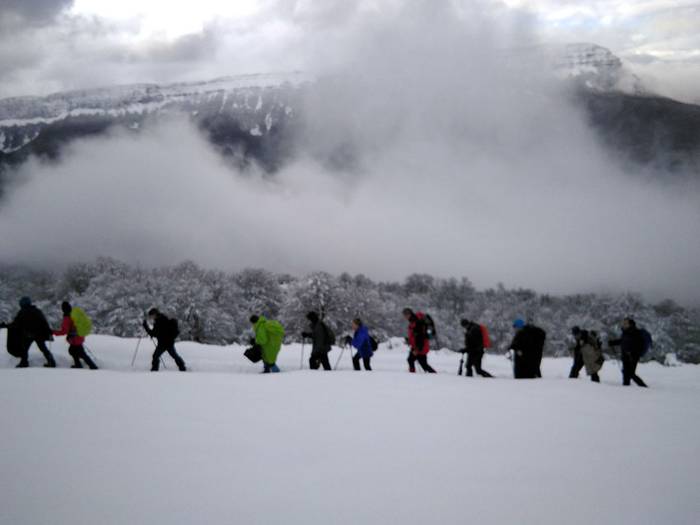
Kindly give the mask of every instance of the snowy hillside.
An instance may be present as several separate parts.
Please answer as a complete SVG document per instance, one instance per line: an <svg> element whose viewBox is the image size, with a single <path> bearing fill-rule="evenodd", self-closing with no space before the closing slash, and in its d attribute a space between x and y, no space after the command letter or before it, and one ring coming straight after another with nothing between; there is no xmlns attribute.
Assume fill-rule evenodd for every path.
<svg viewBox="0 0 700 525"><path fill-rule="evenodd" d="M623 61L608 49L594 44L586 43L575 43L561 47L549 48L549 59L555 71L562 77L576 79L583 83L587 88L604 92L617 90L630 94L644 94L645 90L640 79L625 67Z"/></svg>
<svg viewBox="0 0 700 525"><path fill-rule="evenodd" d="M439 375L405 373L405 349L381 349L375 359L375 373L350 372L347 352L338 372L299 371L299 346L284 347L280 359L284 374L257 376L258 367L243 360L240 347L208 347L182 342L178 347L193 371L182 374L169 369L155 374L147 373L150 341L143 341L135 371L129 368L136 341L94 336L87 339L103 371L33 368L15 371L7 354L0 356L0 409L3 419L3 445L0 449L0 522L11 524L135 524L250 523L271 524L361 523L530 524L695 524L700 510L695 488L700 472L696 459L700 425L700 367L689 365L668 369L655 364L642 365L639 372L651 389L621 388L616 363L607 362L599 385L566 378L569 360L545 359L543 381L509 380L509 362L501 357L487 355L484 366L499 377L491 380L457 377L458 354L430 354ZM69 364L64 342L52 344L61 368ZM42 363L33 349L32 366Z"/></svg>
<svg viewBox="0 0 700 525"><path fill-rule="evenodd" d="M275 75L249 75L223 78L210 81L164 85L141 84L57 93L46 97L19 97L0 100L0 175L6 166L20 165L32 155L58 159L67 144L74 140L103 134L115 127L136 131L148 126L149 122L175 113L188 115L220 153L242 167L254 162L273 173L293 156L296 142L302 134L298 128L305 115L304 97L316 89L318 79L305 73L295 72ZM698 163L700 108L649 95L641 83L610 50L593 44L579 43L566 45L550 45L504 52L503 62L520 71L538 70L544 65L579 93L575 102L585 109L593 125L616 155L644 164L659 164L673 170Z"/></svg>
<svg viewBox="0 0 700 525"><path fill-rule="evenodd" d="M293 98L293 92L314 81L314 77L298 72L273 75L248 75L216 79L211 81L162 85L152 84L141 84L57 93L46 97L19 97L0 100L0 152L7 154L20 150L38 138L50 125L75 119L94 120L108 119L133 128L138 128L148 116L177 111L188 113L200 120L206 117L220 116L235 119L243 130L254 136L262 136L298 109ZM545 48L545 62L564 77L584 77L590 86L602 89L613 89L618 82L622 69L622 62L607 49L591 44L573 44L562 47L552 46ZM539 61L543 59L538 53L533 56ZM516 60L524 60L516 53Z"/></svg>
<svg viewBox="0 0 700 525"><path fill-rule="evenodd" d="M200 113L245 115L263 112L264 131L269 131L278 113L288 115L293 111L279 96L282 92L300 87L311 79L301 73L276 75L250 75L223 78L205 82L171 84L167 85L143 84L59 93L45 97L23 97L0 100L0 128L4 134L0 139L0 151L8 153L21 148L36 138L46 126L67 119L85 117L127 119L130 125L138 127L143 119L152 114L171 111L186 111L196 115ZM263 130L257 122L256 126L249 129L252 134L262 134Z"/></svg>

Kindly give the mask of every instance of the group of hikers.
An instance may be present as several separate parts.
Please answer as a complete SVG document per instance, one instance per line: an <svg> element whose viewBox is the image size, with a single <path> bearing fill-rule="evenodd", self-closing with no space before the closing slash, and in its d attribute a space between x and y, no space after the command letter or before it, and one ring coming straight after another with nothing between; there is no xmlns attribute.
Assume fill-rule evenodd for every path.
<svg viewBox="0 0 700 525"><path fill-rule="evenodd" d="M44 314L34 305L28 296L19 300L20 309L12 323L1 323L0 328L8 328L7 349L10 354L20 359L18 368L29 367L28 353L35 343L46 359L45 367L56 368L56 361L45 343L55 336L65 336L69 345L68 351L74 362L71 368L83 368L83 362L91 369L98 368L84 346L85 339L92 329L92 322L83 310L64 301L60 307L64 318L59 329L52 330ZM542 377L541 366L547 333L541 328L518 318L513 323L514 336L509 347L513 362L513 374L516 379L532 379ZM285 337L285 329L279 321L271 320L260 314L250 316L253 335L244 356L256 363L262 361L264 374L281 372L276 362ZM402 312L408 327L406 339L410 349L407 360L409 372L416 373L417 362L425 373L437 373L427 361L432 342L436 341L435 323L429 315L406 308ZM620 347L623 381L624 386L630 385L632 381L643 388L647 386L636 373L638 362L651 345L651 336L646 330L638 328L632 318L622 320L620 338L608 342L610 347ZM156 342L151 364L151 371L158 371L164 353L169 353L180 371L187 371L186 364L174 347L180 332L177 320L166 316L155 308L151 308L143 322L143 328ZM584 367L593 382L600 382L599 372L605 360L602 349L602 343L596 332L575 327L571 328L575 343L572 347L573 363L569 377L576 378ZM487 327L473 320L461 319L465 342L458 372L461 376L466 355L466 376L471 377L474 373L487 378L493 376L482 368L482 360L485 352L491 345ZM308 329L301 334L302 341L311 340L310 369L332 370L328 354L336 343L335 333L315 310L306 315ZM359 317L351 322L352 334L343 339L343 345L357 350L352 357L353 369L372 371L371 360L379 344ZM139 350L137 345L132 365Z"/></svg>

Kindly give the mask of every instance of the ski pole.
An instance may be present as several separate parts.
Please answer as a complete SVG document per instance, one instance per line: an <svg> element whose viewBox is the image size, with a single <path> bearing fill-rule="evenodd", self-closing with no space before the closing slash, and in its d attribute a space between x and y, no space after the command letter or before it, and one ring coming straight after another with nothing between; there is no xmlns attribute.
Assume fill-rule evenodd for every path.
<svg viewBox="0 0 700 525"><path fill-rule="evenodd" d="M461 376L463 372L464 357L464 353L462 353L462 357L461 357L458 371L458 375Z"/></svg>
<svg viewBox="0 0 700 525"><path fill-rule="evenodd" d="M341 352L337 360L335 365L334 370L337 370L338 368L339 363L345 351L345 347L342 347Z"/></svg>
<svg viewBox="0 0 700 525"><path fill-rule="evenodd" d="M164 360L163 359L162 354L159 359L165 371L166 369L167 371L167 367ZM150 336L150 340L151 340L154 346L154 349L157 349L158 346L156 342L152 336Z"/></svg>
<svg viewBox="0 0 700 525"><path fill-rule="evenodd" d="M138 339L136 347L132 358L131 365L132 369L134 366L135 362L138 352L142 338L141 335Z"/></svg>
<svg viewBox="0 0 700 525"><path fill-rule="evenodd" d="M304 349L305 341L302 337L301 353L300 368L301 371L303 369L304 355Z"/></svg>
<svg viewBox="0 0 700 525"><path fill-rule="evenodd" d="M87 353L92 359L92 360L96 362L97 360L95 356L91 350L85 344L83 345Z"/></svg>

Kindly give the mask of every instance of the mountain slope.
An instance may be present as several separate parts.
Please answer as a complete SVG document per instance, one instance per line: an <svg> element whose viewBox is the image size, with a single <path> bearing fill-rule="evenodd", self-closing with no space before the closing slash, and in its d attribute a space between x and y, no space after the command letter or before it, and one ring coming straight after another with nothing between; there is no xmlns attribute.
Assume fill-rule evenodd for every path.
<svg viewBox="0 0 700 525"><path fill-rule="evenodd" d="M53 94L47 97L24 97L0 100L0 175L4 167L19 165L32 155L53 159L60 155L65 145L78 138L100 135L116 127L138 132L151 122L176 113L188 115L220 153L240 167L255 162L269 172L277 171L295 153L304 116L304 97L315 88L315 79L301 73L279 75L254 75L224 78L206 82L163 85L145 84ZM639 80L627 70L621 60L607 49L591 44L571 44L563 47L547 47L514 54L511 60L526 64L544 63L573 88L575 103L584 109L589 121L614 156L639 166L648 166L671 172L700 172L700 106L685 104L646 93Z"/></svg>
<svg viewBox="0 0 700 525"><path fill-rule="evenodd" d="M163 118L170 114L186 113L208 133L212 142L222 146L224 153L233 154L233 150L225 150L226 147L235 148L243 158L252 150L255 159L274 168L275 163L274 154L263 155L268 141L274 145L266 149L275 150L275 136L292 121L299 106L299 93L309 80L301 73L281 75L255 75L225 78L207 82L164 85L147 84L61 93L43 97L25 97L0 100L0 163L19 164L32 154L54 158L59 155L63 146L74 139L103 133L113 127L119 126L135 131L141 129L150 119Z"/></svg>

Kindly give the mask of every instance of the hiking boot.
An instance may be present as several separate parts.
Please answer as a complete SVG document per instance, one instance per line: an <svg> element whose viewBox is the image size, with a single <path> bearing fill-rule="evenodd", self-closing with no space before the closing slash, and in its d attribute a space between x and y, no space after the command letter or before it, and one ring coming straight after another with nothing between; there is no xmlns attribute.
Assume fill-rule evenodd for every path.
<svg viewBox="0 0 700 525"><path fill-rule="evenodd" d="M79 369L83 368L83 366L79 364L77 365L73 364L70 368L75 369Z"/></svg>
<svg viewBox="0 0 700 525"><path fill-rule="evenodd" d="M28 362L21 362L14 368L28 368L29 366Z"/></svg>
<svg viewBox="0 0 700 525"><path fill-rule="evenodd" d="M55 362L48 362L42 366L44 366L46 368L56 368L56 366Z"/></svg>

